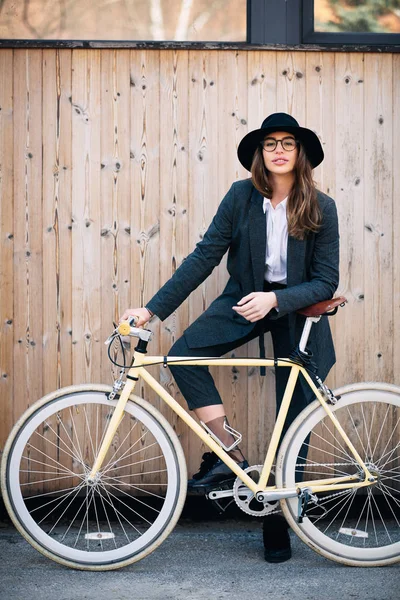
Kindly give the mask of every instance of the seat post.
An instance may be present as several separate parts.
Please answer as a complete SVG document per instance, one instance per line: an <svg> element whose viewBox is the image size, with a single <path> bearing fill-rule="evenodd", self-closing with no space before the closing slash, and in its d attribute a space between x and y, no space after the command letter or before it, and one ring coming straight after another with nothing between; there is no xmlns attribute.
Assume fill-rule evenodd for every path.
<svg viewBox="0 0 400 600"><path fill-rule="evenodd" d="M299 350L303 353L307 352L305 351L311 329L313 323L315 323L319 321L321 317L322 316L318 316L316 317L307 317L304 325L301 338L299 344Z"/></svg>

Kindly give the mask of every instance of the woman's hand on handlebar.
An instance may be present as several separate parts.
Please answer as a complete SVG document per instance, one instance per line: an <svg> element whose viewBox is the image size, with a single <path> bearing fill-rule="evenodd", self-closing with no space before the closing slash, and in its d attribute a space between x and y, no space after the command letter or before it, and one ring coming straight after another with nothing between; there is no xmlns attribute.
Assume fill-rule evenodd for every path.
<svg viewBox="0 0 400 600"><path fill-rule="evenodd" d="M146 324L150 319L152 315L147 309L143 307L144 308L132 308L125 310L119 322L128 320L131 317L136 317L135 326L140 327Z"/></svg>

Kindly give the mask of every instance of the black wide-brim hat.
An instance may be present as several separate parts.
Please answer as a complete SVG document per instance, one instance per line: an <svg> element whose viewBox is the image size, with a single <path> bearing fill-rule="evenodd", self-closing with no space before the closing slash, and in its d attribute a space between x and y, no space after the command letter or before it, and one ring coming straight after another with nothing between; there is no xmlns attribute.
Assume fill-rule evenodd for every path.
<svg viewBox="0 0 400 600"><path fill-rule="evenodd" d="M251 172L251 166L257 146L264 140L267 135L276 131L287 132L293 134L298 141L302 144L306 153L307 157L314 169L318 165L324 160L324 153L319 138L312 130L299 126L298 122L290 115L286 113L275 113L268 116L263 122L260 129L249 132L241 141L237 151L239 160L244 167Z"/></svg>

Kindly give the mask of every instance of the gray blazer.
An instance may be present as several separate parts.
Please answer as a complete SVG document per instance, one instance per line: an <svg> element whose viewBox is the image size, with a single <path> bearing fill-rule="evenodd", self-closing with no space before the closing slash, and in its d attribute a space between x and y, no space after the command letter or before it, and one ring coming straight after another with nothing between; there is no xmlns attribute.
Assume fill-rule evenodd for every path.
<svg viewBox="0 0 400 600"><path fill-rule="evenodd" d="M239 339L249 334L254 325L231 309L244 296L255 291L263 291L265 263L266 235L266 219L263 209L263 198L249 179L234 183L222 201L207 231L192 253L185 259L175 273L145 306L163 321L206 279L228 250L227 266L230 277L222 294L213 301L209 307L184 333L188 345L192 348L208 346ZM271 311L270 318L279 318L289 313L289 325L293 346L298 343L305 317L295 314L297 310L315 303L332 298L338 285L339 275L339 245L338 222L335 202L329 197L318 190L318 200L323 216L319 232L308 235L305 240L297 240L289 235L287 257L287 288L276 292L279 311ZM323 317L312 330L309 345L314 354L321 378L325 377L335 361L335 354L327 317Z"/></svg>

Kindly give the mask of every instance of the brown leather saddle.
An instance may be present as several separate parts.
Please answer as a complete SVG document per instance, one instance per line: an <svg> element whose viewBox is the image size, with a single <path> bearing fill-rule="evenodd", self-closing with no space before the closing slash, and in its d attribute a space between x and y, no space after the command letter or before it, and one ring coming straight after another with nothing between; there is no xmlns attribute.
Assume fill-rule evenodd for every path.
<svg viewBox="0 0 400 600"><path fill-rule="evenodd" d="M296 312L307 317L316 317L324 315L331 316L335 315L338 310L339 306L343 307L347 303L347 299L343 296L338 297L330 300L320 302L301 309Z"/></svg>

